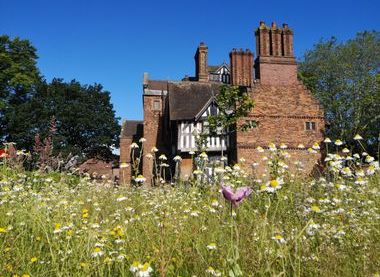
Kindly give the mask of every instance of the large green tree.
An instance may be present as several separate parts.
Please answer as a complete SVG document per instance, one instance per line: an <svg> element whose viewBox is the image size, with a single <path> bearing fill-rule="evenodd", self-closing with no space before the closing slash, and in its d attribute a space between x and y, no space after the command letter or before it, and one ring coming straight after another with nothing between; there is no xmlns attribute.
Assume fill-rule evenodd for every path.
<svg viewBox="0 0 380 277"><path fill-rule="evenodd" d="M326 135L336 138L344 139L349 144L355 147L353 138L357 133L364 137L369 151L376 155L380 129L380 32L373 31L359 33L352 39L345 42L340 42L334 37L328 40L317 43L312 50L306 52L304 59L300 65L300 77L306 85L317 97L325 109L327 119L330 125Z"/></svg>
<svg viewBox="0 0 380 277"><path fill-rule="evenodd" d="M54 79L50 84L43 79L37 67L37 58L36 50L29 41L16 38L12 39L7 36L0 36L0 141L11 141L17 143L17 147L32 150L35 136L39 134L42 139L48 135L49 125L54 117L56 129L53 139L54 152L65 155L70 153L90 157L98 156L104 158L112 158L111 147L118 145L119 127L110 99L110 93L104 90L100 84L88 85L81 85L78 81L65 82L60 79Z"/></svg>
<svg viewBox="0 0 380 277"><path fill-rule="evenodd" d="M9 37L4 35L0 37L0 141L4 140L7 134L7 124L5 119L5 115L12 112L17 105L24 103L32 97L36 87L41 78L37 65L37 57L36 50L28 40L24 40L17 38L12 39Z"/></svg>
<svg viewBox="0 0 380 277"><path fill-rule="evenodd" d="M34 96L28 101L17 106L9 117L8 124L8 140L17 142L20 147L31 149L35 135L39 134L43 137L46 136L49 130L49 123L53 117L56 122L56 130L52 140L55 153L84 155L90 157L112 158L111 147L118 145L118 138L120 130L113 106L110 101L110 96L109 92L103 90L102 86L98 84L92 85L81 85L78 81L65 82L61 79L53 79L52 83L40 82L37 87Z"/></svg>

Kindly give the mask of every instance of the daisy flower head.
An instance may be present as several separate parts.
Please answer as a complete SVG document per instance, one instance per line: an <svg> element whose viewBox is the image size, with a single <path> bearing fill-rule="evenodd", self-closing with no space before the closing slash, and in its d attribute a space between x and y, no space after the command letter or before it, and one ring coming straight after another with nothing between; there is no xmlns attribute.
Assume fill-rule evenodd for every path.
<svg viewBox="0 0 380 277"><path fill-rule="evenodd" d="M338 139L333 143L338 146L344 145L343 144L343 142L339 139Z"/></svg>
<svg viewBox="0 0 380 277"><path fill-rule="evenodd" d="M138 183L142 183L146 181L146 178L142 175L138 175L135 179L136 182Z"/></svg>
<svg viewBox="0 0 380 277"><path fill-rule="evenodd" d="M211 250L215 250L217 247L218 246L214 243L209 243L211 244L207 245L207 249Z"/></svg>
<svg viewBox="0 0 380 277"><path fill-rule="evenodd" d="M131 149L138 149L139 147L137 143L133 142L130 146Z"/></svg>
<svg viewBox="0 0 380 277"><path fill-rule="evenodd" d="M277 148L275 144L274 143L270 143L268 146L269 150L272 151L272 152L277 150Z"/></svg>
<svg viewBox="0 0 380 277"><path fill-rule="evenodd" d="M120 162L120 168L126 168L130 166L125 162L122 162L121 164Z"/></svg>
<svg viewBox="0 0 380 277"><path fill-rule="evenodd" d="M285 244L286 242L286 241L282 235L278 234L274 236L273 235L272 240L273 240L280 244Z"/></svg>
<svg viewBox="0 0 380 277"><path fill-rule="evenodd" d="M173 158L173 159L175 162L179 162L182 161L182 158L178 155Z"/></svg>
<svg viewBox="0 0 380 277"><path fill-rule="evenodd" d="M262 147L258 146L256 149L257 151L261 153L265 151L264 150Z"/></svg>
<svg viewBox="0 0 380 277"><path fill-rule="evenodd" d="M100 257L104 255L104 253L101 249L100 247L96 247L96 249L95 247L91 255L93 257Z"/></svg>
<svg viewBox="0 0 380 277"><path fill-rule="evenodd" d="M162 154L159 156L159 160L167 160L167 159L166 155Z"/></svg>

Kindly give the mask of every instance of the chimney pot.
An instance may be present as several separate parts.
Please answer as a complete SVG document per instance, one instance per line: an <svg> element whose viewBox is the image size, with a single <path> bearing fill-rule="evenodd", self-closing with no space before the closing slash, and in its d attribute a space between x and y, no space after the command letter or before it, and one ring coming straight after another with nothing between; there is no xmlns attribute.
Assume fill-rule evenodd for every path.
<svg viewBox="0 0 380 277"><path fill-rule="evenodd" d="M283 27L284 29L288 29L288 24L287 23L283 23Z"/></svg>
<svg viewBox="0 0 380 277"><path fill-rule="evenodd" d="M271 24L272 29L276 29L277 27L276 23L274 22L272 22L272 26Z"/></svg>

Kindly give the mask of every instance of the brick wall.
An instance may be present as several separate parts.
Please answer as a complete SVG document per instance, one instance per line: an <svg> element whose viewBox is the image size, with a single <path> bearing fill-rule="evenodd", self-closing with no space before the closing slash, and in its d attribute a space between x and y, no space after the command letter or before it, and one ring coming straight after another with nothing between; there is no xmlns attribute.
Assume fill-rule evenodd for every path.
<svg viewBox="0 0 380 277"><path fill-rule="evenodd" d="M119 167L120 165L119 176L119 181L121 185L130 185L131 183L131 161L130 150L130 146L132 143L132 138L130 137L121 137L120 140L120 160Z"/></svg>
<svg viewBox="0 0 380 277"><path fill-rule="evenodd" d="M254 120L258 123L257 127L246 132L238 131L236 136L237 152L237 159L244 158L250 163L260 162L261 156L256 150L257 146L266 147L271 143L279 144L284 142L292 151L295 158L300 158L306 165L306 169L310 172L321 155L309 155L306 149L311 146L316 142L320 143L323 139L325 124L323 109L307 89L301 84L289 86L271 86L256 84L252 89L250 93L255 102L255 107L248 117L241 120L241 122L247 120ZM315 122L316 126L316 130L306 130L305 122ZM298 149L298 144L302 144L307 148L304 150Z"/></svg>
<svg viewBox="0 0 380 277"><path fill-rule="evenodd" d="M256 71L257 78L259 79L261 84L266 85L293 85L298 84L297 75L297 66L294 58L282 57L274 57L272 56L266 57L261 56L256 59L255 63Z"/></svg>
<svg viewBox="0 0 380 277"><path fill-rule="evenodd" d="M152 174L152 160L145 157L145 154L149 153L153 147L160 148L159 142L161 142L160 137L160 127L162 119L162 110L163 102L161 96L148 95L144 95L143 99L144 117L144 128L143 126L144 134L144 138L147 140L144 144L143 174L147 180L147 184L151 183L153 175ZM160 110L153 110L154 101L160 101Z"/></svg>

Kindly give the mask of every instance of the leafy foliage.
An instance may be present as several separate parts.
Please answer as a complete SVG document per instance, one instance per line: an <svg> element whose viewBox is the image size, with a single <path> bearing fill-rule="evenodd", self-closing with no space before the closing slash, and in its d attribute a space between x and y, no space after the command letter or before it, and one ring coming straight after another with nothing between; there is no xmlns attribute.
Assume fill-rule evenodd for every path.
<svg viewBox="0 0 380 277"><path fill-rule="evenodd" d="M311 50L306 53L303 61L300 66L300 77L306 85L316 96L324 107L326 112L326 116L331 126L328 132L328 136L342 138L351 145L355 145L352 139L358 133L367 138L368 149L374 154L376 151L377 141L379 137L380 123L380 32L368 32L358 33L356 37L342 44L334 37L329 40L320 42Z"/></svg>
<svg viewBox="0 0 380 277"><path fill-rule="evenodd" d="M16 107L14 113L9 119L9 131L8 140L17 142L19 146L28 149L33 145L34 137L40 133L43 138L47 136L49 129L49 123L53 115L56 119L56 131L53 140L54 151L58 153L78 155L84 154L88 157L100 156L103 158L111 158L112 154L110 148L118 143L119 127L112 104L110 102L110 96L109 92L103 90L102 86L98 84L85 86L74 80L66 84L62 79L53 79L52 83L41 82L33 98L29 101Z"/></svg>
<svg viewBox="0 0 380 277"><path fill-rule="evenodd" d="M216 102L219 109L219 113L215 115L210 115L208 118L209 125L210 127L210 131L215 133L218 129L231 130L236 126L236 124L240 118L248 115L248 114L254 106L254 102L245 88L237 86L233 87L223 85L219 93L216 97ZM240 128L244 129L244 128L248 127L243 124Z"/></svg>
<svg viewBox="0 0 380 277"><path fill-rule="evenodd" d="M36 49L31 44L28 40L22 40L18 38L12 39L7 36L0 36L0 140L7 134L7 123L5 118L5 114L13 114L15 106L27 102L35 90L35 85L40 81L41 77L38 69L36 65L37 59Z"/></svg>
<svg viewBox="0 0 380 277"><path fill-rule="evenodd" d="M56 117L56 132L52 138L53 154L62 153L65 157L70 153L74 155L85 155L89 157L99 156L103 158L112 158L111 147L118 145L119 126L110 99L110 93L104 90L100 84L88 85L82 85L77 81L65 82L61 79L54 79L49 83L42 79L36 64L37 58L36 50L29 41L16 38L12 40L7 36L0 36L0 141L11 141L17 143L17 149L32 150L34 144L35 136L39 135L42 140L48 137L49 125L52 117Z"/></svg>

